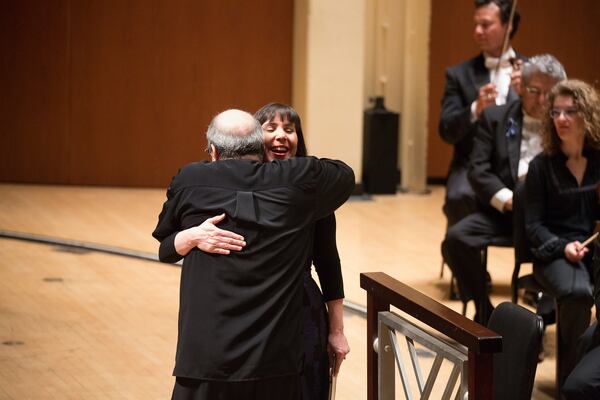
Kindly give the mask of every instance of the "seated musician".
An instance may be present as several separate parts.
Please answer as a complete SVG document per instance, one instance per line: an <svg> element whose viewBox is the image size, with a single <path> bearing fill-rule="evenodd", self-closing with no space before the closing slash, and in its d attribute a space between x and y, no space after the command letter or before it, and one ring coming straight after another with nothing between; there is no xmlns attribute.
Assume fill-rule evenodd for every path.
<svg viewBox="0 0 600 400"><path fill-rule="evenodd" d="M527 235L533 247L534 261L534 276L547 293L555 297L559 305L558 328L557 361L559 366L557 385L561 385L576 363L576 341L589 325L592 305L591 250L581 244L593 233L596 220L600 218L600 209L596 187L600 179L600 100L596 91L588 84L575 80L567 80L559 83L550 91L549 100L550 108L545 117L542 138L543 152L530 163L525 185L526 196L525 215Z"/></svg>
<svg viewBox="0 0 600 400"><path fill-rule="evenodd" d="M583 353L583 357L578 363L565 382L562 393L566 400L593 400L600 399L600 328L597 322L588 328L583 336L580 340L579 349ZM600 283L597 278L600 271L600 238L596 238L594 246L593 276L596 277L594 288L594 299L596 311L596 320L600 315ZM600 184L597 187L600 192Z"/></svg>

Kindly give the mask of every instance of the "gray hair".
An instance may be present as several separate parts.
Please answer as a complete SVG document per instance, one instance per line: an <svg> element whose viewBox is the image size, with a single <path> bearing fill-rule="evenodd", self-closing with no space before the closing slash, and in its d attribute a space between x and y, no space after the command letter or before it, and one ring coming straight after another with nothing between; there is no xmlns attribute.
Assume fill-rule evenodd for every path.
<svg viewBox="0 0 600 400"><path fill-rule="evenodd" d="M524 83L528 83L533 75L538 74L542 74L553 78L559 81L565 80L567 77L565 70L561 63L553 56L549 54L542 54L530 58L529 60L524 63L522 70L522 79Z"/></svg>
<svg viewBox="0 0 600 400"><path fill-rule="evenodd" d="M258 121L250 114L237 110L229 110L215 116L209 125L207 132L207 149L210 154L212 144L223 159L236 159L248 155L254 155L258 156L262 159L264 155L264 143L262 127ZM234 122L228 121L222 121L223 115L232 112L238 112L238 117L246 113L248 117Z"/></svg>

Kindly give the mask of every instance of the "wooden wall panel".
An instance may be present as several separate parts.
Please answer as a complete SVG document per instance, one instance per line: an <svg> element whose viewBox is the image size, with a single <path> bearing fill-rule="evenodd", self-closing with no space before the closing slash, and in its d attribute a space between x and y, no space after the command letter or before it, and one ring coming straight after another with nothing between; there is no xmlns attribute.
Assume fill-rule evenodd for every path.
<svg viewBox="0 0 600 400"><path fill-rule="evenodd" d="M65 1L66 18L53 20L54 29L67 32L66 37L50 38L55 46L67 49L62 62L27 43L23 45L34 60L62 67L63 79L55 83L50 90L66 94L57 102L63 110L63 125L51 121L58 137L66 144L50 158L33 162L36 168L0 171L0 180L57 183L165 187L180 165L206 157L204 132L213 114L234 106L253 112L264 103L275 100L289 102L291 98L292 0L222 1L110 0L112 1ZM33 136L26 130L27 118L2 111L2 119L15 128L9 139L0 139L10 148L31 147ZM14 91L26 83L29 73L17 74L20 64L16 62L6 71L8 76L18 76ZM35 173L36 169L45 169L63 159L61 172L50 176ZM27 21L34 18L32 7L21 7L18 17ZM21 163L22 155L13 155L5 162L11 165ZM13 41L2 42L3 49L18 46ZM35 6L46 3L31 0Z"/></svg>
<svg viewBox="0 0 600 400"><path fill-rule="evenodd" d="M68 74L68 2L64 0L50 2L30 0L18 1L3 1L0 10L0 180L14 180L24 182L37 182L61 181L68 173Z"/></svg>
<svg viewBox="0 0 600 400"><path fill-rule="evenodd" d="M583 79L594 84L600 89L600 54L597 50L597 44L600 39L600 2L596 0L582 0L566 3L560 0L530 0L518 2L522 17L521 25L513 43L514 48L526 55L549 53L553 54L564 64L569 77ZM475 56L479 52L472 40L472 17L474 9L473 1L455 0L432 0L431 42L430 65L428 161L428 177L445 178L452 155L452 148L439 137L437 128L439 120L440 105L445 79L444 73L446 67Z"/></svg>

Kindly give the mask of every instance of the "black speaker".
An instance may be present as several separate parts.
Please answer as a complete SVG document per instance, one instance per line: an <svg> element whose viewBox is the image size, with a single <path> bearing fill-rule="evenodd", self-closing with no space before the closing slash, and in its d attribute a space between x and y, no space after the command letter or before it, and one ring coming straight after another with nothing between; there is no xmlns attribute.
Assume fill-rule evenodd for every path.
<svg viewBox="0 0 600 400"><path fill-rule="evenodd" d="M363 188L366 193L379 194L395 194L400 175L397 165L398 153L398 131L400 114L385 109L383 97L375 97L373 108L365 109L364 114L363 147L363 171L362 178Z"/></svg>

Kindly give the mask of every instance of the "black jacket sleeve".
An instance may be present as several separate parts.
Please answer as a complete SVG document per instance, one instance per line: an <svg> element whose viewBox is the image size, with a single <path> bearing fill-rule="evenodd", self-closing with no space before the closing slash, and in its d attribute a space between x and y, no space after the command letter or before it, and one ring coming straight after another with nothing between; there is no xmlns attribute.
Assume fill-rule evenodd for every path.
<svg viewBox="0 0 600 400"><path fill-rule="evenodd" d="M533 246L532 251L535 257L542 261L550 261L558 258L564 255L564 248L568 243L568 239L560 238L554 234L546 227L545 223L547 219L547 207L546 198L548 195L548 175L547 167L540 155L530 162L525 184L525 202L526 206L525 217L526 230L527 236Z"/></svg>
<svg viewBox="0 0 600 400"><path fill-rule="evenodd" d="M176 236L178 232L175 232L165 238L160 242L159 251L159 261L167 263L176 263L181 260L183 256L176 252L174 241Z"/></svg>
<svg viewBox="0 0 600 400"><path fill-rule="evenodd" d="M343 280L339 255L336 244L336 222L334 213L316 222L314 233L313 256L313 263L318 276L324 300L325 301L340 299L344 297Z"/></svg>
<svg viewBox="0 0 600 400"><path fill-rule="evenodd" d="M355 177L352 169L342 161L326 159L316 159L316 216L315 220L319 220L332 213L346 201L354 189L355 183Z"/></svg>
<svg viewBox="0 0 600 400"><path fill-rule="evenodd" d="M495 137L497 133L498 125L498 120L490 117L489 110L485 110L482 115L478 124L476 134L474 138L469 171L469 181L480 201L485 205L489 205L492 198L499 190L507 187L500 177L500 171L496 170L501 166L493 164L496 157L495 150ZM510 168L507 164L506 168Z"/></svg>
<svg viewBox="0 0 600 400"><path fill-rule="evenodd" d="M469 102L462 90L459 78L456 72L452 69L446 69L446 82L442 99L440 122L439 123L439 133L443 140L450 144L455 144L461 141L466 137L472 134L475 122L471 122L471 102Z"/></svg>
<svg viewBox="0 0 600 400"><path fill-rule="evenodd" d="M182 230L178 216L179 191L177 189L178 174L173 179L170 186L167 190L167 199L163 205L162 211L159 216L157 225L152 235L156 239L161 243L159 249L159 261L167 263L173 263L179 261L182 257L175 251L174 241L175 235Z"/></svg>

